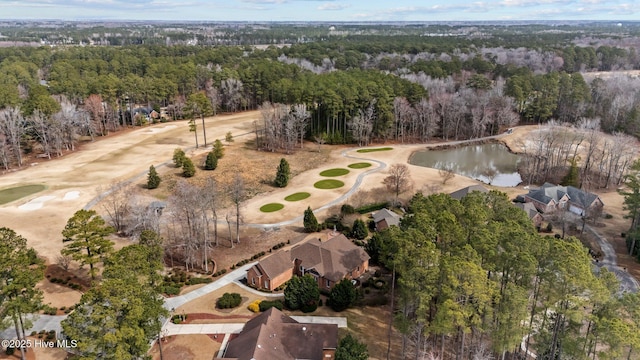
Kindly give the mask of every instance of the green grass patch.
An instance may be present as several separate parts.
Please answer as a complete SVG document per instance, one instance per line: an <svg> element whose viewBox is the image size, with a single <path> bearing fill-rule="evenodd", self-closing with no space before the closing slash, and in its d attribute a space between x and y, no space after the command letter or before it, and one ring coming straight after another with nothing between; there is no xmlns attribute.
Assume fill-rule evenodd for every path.
<svg viewBox="0 0 640 360"><path fill-rule="evenodd" d="M268 203L270 204L266 204L261 207L260 206L260 211L266 213L278 211L284 208L284 205L279 203Z"/></svg>
<svg viewBox="0 0 640 360"><path fill-rule="evenodd" d="M0 190L0 205L2 205L19 199L26 196L37 193L45 189L47 187L43 185L26 185L22 186L16 187Z"/></svg>
<svg viewBox="0 0 640 360"><path fill-rule="evenodd" d="M361 162L359 163L355 163L348 165L349 168L354 169L360 169L369 167L373 164L366 162Z"/></svg>
<svg viewBox="0 0 640 360"><path fill-rule="evenodd" d="M307 192L299 192L290 195L286 197L285 198L286 201L294 202L295 201L299 201L307 198L310 197L311 194Z"/></svg>
<svg viewBox="0 0 640 360"><path fill-rule="evenodd" d="M344 182L337 180L331 179L327 179L329 180L323 180L319 181L314 184L314 187L320 189L335 189L344 186Z"/></svg>
<svg viewBox="0 0 640 360"><path fill-rule="evenodd" d="M334 169L329 169L321 172L320 174L321 176L330 177L342 176L348 174L350 171L346 169L342 168L332 168Z"/></svg>
<svg viewBox="0 0 640 360"><path fill-rule="evenodd" d="M382 148L374 148L360 149L356 151L359 153L365 153L383 151L389 151L394 149L391 147L384 147Z"/></svg>

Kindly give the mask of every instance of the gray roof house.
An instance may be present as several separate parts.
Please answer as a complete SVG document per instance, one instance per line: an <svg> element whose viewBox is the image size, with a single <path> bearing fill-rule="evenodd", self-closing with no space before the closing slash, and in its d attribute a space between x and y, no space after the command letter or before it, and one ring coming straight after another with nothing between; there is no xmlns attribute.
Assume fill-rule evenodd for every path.
<svg viewBox="0 0 640 360"><path fill-rule="evenodd" d="M391 226L399 226L401 217L394 212L385 208L372 214L374 222L376 226L376 230L380 231L385 229Z"/></svg>
<svg viewBox="0 0 640 360"><path fill-rule="evenodd" d="M579 215L585 215L591 209L601 208L604 205L598 195L581 190L572 186L566 186L556 185L549 183L545 183L540 188L531 190L524 197L525 202L531 202L539 211L543 213L559 209L567 209L572 212Z"/></svg>
<svg viewBox="0 0 640 360"><path fill-rule="evenodd" d="M473 185L458 190L449 194L451 197L457 200L460 200L470 193L474 191L476 191L484 193L488 193L490 191L481 185Z"/></svg>

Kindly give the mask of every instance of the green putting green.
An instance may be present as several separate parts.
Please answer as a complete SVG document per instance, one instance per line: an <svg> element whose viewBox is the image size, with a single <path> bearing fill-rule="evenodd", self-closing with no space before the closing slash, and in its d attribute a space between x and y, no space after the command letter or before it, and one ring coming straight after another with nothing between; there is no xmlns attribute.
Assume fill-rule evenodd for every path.
<svg viewBox="0 0 640 360"><path fill-rule="evenodd" d="M383 151L389 151L394 149L391 147L384 147L382 148L374 148L360 149L356 151L359 153L365 153Z"/></svg>
<svg viewBox="0 0 640 360"><path fill-rule="evenodd" d="M284 208L284 205L279 203L270 203L262 206L260 209L261 212L265 212L266 213L278 211Z"/></svg>
<svg viewBox="0 0 640 360"><path fill-rule="evenodd" d="M348 165L349 168L356 169L360 169L369 167L373 164L365 162L361 162L359 163L355 163Z"/></svg>
<svg viewBox="0 0 640 360"><path fill-rule="evenodd" d="M319 181L314 184L314 187L320 189L335 189L344 186L344 182L337 180L331 179L327 179L329 180L323 180Z"/></svg>
<svg viewBox="0 0 640 360"><path fill-rule="evenodd" d="M298 192L285 197L285 200L290 202L299 201L307 198L310 197L311 194L307 192Z"/></svg>
<svg viewBox="0 0 640 360"><path fill-rule="evenodd" d="M321 172L320 175L326 177L331 177L342 176L348 174L350 171L346 169L342 168L332 168L334 169L329 169Z"/></svg>
<svg viewBox="0 0 640 360"><path fill-rule="evenodd" d="M21 198L44 190L47 187L43 185L26 185L22 186L16 187L0 190L0 205L8 203L17 200Z"/></svg>

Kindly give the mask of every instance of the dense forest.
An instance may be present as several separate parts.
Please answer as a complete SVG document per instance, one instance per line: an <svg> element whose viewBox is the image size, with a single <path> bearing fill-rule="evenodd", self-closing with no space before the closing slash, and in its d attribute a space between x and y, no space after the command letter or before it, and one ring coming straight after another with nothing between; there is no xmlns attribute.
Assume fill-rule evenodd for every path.
<svg viewBox="0 0 640 360"><path fill-rule="evenodd" d="M582 26L462 26L404 27L348 26L330 31L334 36L311 36L319 27L282 26L259 30L243 26L244 31L265 36L286 28L300 39L289 46L161 45L110 46L0 47L0 166L5 169L22 166L24 154L30 153L49 158L72 150L81 137L93 139L126 126L143 125L150 121L167 121L262 108L261 145L271 151L291 151L295 139L318 139L329 144L344 143L366 144L391 140L402 142L423 142L434 138L465 139L495 135L516 124L540 124L553 120L561 125L597 124L597 128L613 134L640 135L640 79L622 74L597 77L590 72L640 69L637 27L593 26L589 36ZM211 106L199 107L197 93L205 96ZM555 165L545 161L543 173L548 174ZM152 108L163 117L157 119L147 115ZM304 117L296 116L294 108L304 109ZM46 30L49 34L70 29ZM542 176L529 181L545 181ZM610 180L597 185L609 186Z"/></svg>
<svg viewBox="0 0 640 360"><path fill-rule="evenodd" d="M402 334L402 358L420 359L465 358L482 359L526 358L525 352L534 349L538 359L601 359L632 358L640 342L640 305L637 294L619 294L619 286L614 274L603 268L594 273L591 256L576 238L561 239L539 235L525 213L511 204L505 194L493 191L489 193L472 192L459 201L446 194L425 196L419 193L412 198L399 228L395 226L373 236L366 246L373 260L396 272L398 277L396 326Z"/></svg>

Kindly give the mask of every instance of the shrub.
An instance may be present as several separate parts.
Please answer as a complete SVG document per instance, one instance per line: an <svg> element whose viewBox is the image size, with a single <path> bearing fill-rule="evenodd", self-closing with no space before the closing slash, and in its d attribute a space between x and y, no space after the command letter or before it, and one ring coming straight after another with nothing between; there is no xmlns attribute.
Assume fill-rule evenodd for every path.
<svg viewBox="0 0 640 360"><path fill-rule="evenodd" d="M380 210L389 206L389 202L382 202L380 203L376 203L363 206L355 209L356 211L357 212L361 214L365 214L373 211Z"/></svg>
<svg viewBox="0 0 640 360"><path fill-rule="evenodd" d="M219 159L223 158L224 154L224 148L222 142L218 139L217 138L214 142L213 149L212 151L217 159Z"/></svg>
<svg viewBox="0 0 640 360"><path fill-rule="evenodd" d="M546 231L548 232L552 232L553 228L553 225L550 223L548 223L546 227Z"/></svg>
<svg viewBox="0 0 640 360"><path fill-rule="evenodd" d="M13 355L15 351L16 350L12 347L7 347L5 351L5 354L9 356Z"/></svg>
<svg viewBox="0 0 640 360"><path fill-rule="evenodd" d="M348 204L345 204L341 206L341 213L346 215L350 214L354 214L356 211L354 207Z"/></svg>
<svg viewBox="0 0 640 360"><path fill-rule="evenodd" d="M213 281L212 279L207 277L207 278L194 277L190 279L189 279L187 283L188 285L192 285L201 284L210 283Z"/></svg>
<svg viewBox="0 0 640 360"><path fill-rule="evenodd" d="M240 294L236 293L224 293L223 296L217 299L216 306L221 309L235 308L235 307L239 306L242 301Z"/></svg>
<svg viewBox="0 0 640 360"><path fill-rule="evenodd" d="M147 183L147 188L150 189L156 189L160 185L161 179L153 165L151 165L149 169Z"/></svg>
<svg viewBox="0 0 640 360"><path fill-rule="evenodd" d="M331 291L329 299L328 304L333 310L338 312L345 310L351 306L355 301L357 296L355 287L349 279L343 279L334 286Z"/></svg>
<svg viewBox="0 0 640 360"><path fill-rule="evenodd" d="M173 161L176 167L182 167L184 159L186 158L186 156L185 152L181 149L180 148L176 148L174 151L173 156Z"/></svg>
<svg viewBox="0 0 640 360"><path fill-rule="evenodd" d="M308 207L304 212L303 222L305 231L311 233L309 232L314 232L318 231L319 227L318 221L310 207Z"/></svg>
<svg viewBox="0 0 640 360"><path fill-rule="evenodd" d="M282 158L278 167L276 176L273 184L277 187L282 188L286 187L291 176L290 166L286 159Z"/></svg>
<svg viewBox="0 0 640 360"><path fill-rule="evenodd" d="M606 214L605 215L605 219L612 219L613 217L613 215L609 213L608 213Z"/></svg>
<svg viewBox="0 0 640 360"><path fill-rule="evenodd" d="M248 306L248 310L252 311L253 313L257 313L261 311L260 308L261 300L255 300Z"/></svg>
<svg viewBox="0 0 640 360"><path fill-rule="evenodd" d="M163 292L167 295L178 295L180 291L180 287L169 285L165 285L163 288Z"/></svg>
<svg viewBox="0 0 640 360"><path fill-rule="evenodd" d="M184 177L193 177L195 174L196 170L194 165L190 158L185 158L182 165L183 173L182 173Z"/></svg>
<svg viewBox="0 0 640 360"><path fill-rule="evenodd" d="M276 300L270 301L266 300L259 303L259 311L262 312L266 311L272 307L274 307L278 309L278 310L282 310L284 306L283 302L280 300Z"/></svg>
<svg viewBox="0 0 640 360"><path fill-rule="evenodd" d="M218 158L216 158L215 153L212 151L207 154L207 155L204 168L206 169L204 170L215 170L217 167L218 162Z"/></svg>

